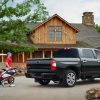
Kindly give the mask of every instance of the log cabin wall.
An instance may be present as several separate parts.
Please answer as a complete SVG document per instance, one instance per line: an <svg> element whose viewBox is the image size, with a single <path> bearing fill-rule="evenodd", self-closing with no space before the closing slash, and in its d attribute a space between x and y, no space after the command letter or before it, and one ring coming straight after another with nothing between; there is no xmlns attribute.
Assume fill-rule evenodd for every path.
<svg viewBox="0 0 100 100"><path fill-rule="evenodd" d="M34 30L31 37L33 44L76 44L76 31L70 26L60 19L56 17L53 18L42 25ZM62 28L62 39L59 41L50 41L49 38L49 26L61 26Z"/></svg>

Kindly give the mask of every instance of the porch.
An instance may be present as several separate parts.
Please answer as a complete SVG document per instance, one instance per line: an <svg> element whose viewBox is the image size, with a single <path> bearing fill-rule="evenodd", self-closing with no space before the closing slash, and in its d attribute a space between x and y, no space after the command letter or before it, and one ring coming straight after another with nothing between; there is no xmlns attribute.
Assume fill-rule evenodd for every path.
<svg viewBox="0 0 100 100"><path fill-rule="evenodd" d="M55 49L51 50L53 49L39 49L39 50L32 52L28 52L14 53L12 55L12 61L13 65L11 66L17 66L15 67L19 66L23 68L27 65L25 65L27 59L32 58L52 58L54 53L56 50ZM5 55L1 55L0 58L0 62L5 63L6 61L6 56ZM5 54L7 53L2 51L0 54Z"/></svg>

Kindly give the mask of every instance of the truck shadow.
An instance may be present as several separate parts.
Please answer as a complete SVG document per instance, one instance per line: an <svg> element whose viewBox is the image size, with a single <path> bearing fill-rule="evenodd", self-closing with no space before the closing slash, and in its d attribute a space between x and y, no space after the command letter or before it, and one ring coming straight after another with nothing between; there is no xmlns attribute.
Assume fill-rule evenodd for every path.
<svg viewBox="0 0 100 100"><path fill-rule="evenodd" d="M79 87L83 86L88 85L100 84L100 79L98 80L94 80L90 81L88 80L82 81L78 81L75 86L75 87L79 86L77 87L81 86ZM31 86L33 87L46 88L69 88L67 87L63 87L57 83L50 82L50 84L43 86L37 83L37 84Z"/></svg>
<svg viewBox="0 0 100 100"><path fill-rule="evenodd" d="M92 84L90 85L95 84L100 84L100 79L98 80L86 80L77 82L76 85L81 85L79 86L83 85L87 85Z"/></svg>

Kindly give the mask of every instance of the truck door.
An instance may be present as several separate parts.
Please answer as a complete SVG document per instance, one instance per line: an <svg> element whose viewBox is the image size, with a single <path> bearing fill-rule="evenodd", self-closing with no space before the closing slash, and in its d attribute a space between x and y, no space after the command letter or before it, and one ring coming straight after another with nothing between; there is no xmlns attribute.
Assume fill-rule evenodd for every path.
<svg viewBox="0 0 100 100"><path fill-rule="evenodd" d="M98 61L92 49L82 49L82 55L81 59L82 69L82 74L85 75L89 76L94 75L98 75L96 74L100 73L100 64L99 66L100 62L99 64Z"/></svg>
<svg viewBox="0 0 100 100"><path fill-rule="evenodd" d="M97 62L97 71L100 75L100 50L96 50L98 49L94 50L95 54L96 54Z"/></svg>

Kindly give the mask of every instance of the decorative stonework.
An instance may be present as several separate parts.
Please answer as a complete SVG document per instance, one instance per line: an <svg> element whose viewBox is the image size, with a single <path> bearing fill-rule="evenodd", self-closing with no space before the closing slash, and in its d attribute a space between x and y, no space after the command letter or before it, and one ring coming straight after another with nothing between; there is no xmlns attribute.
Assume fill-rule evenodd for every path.
<svg viewBox="0 0 100 100"><path fill-rule="evenodd" d="M84 12L82 18L82 24L90 26L93 26L94 24L94 17L93 12Z"/></svg>
<svg viewBox="0 0 100 100"><path fill-rule="evenodd" d="M26 64L24 63L13 63L12 66L18 68L18 70L20 70L20 73L19 71L15 74L18 76L22 76L25 75L26 69Z"/></svg>
<svg viewBox="0 0 100 100"><path fill-rule="evenodd" d="M12 66L15 67L16 67L24 69L26 68L26 63L13 63Z"/></svg>
<svg viewBox="0 0 100 100"><path fill-rule="evenodd" d="M87 91L86 92L86 100L100 100L100 88L93 88L91 89Z"/></svg>

